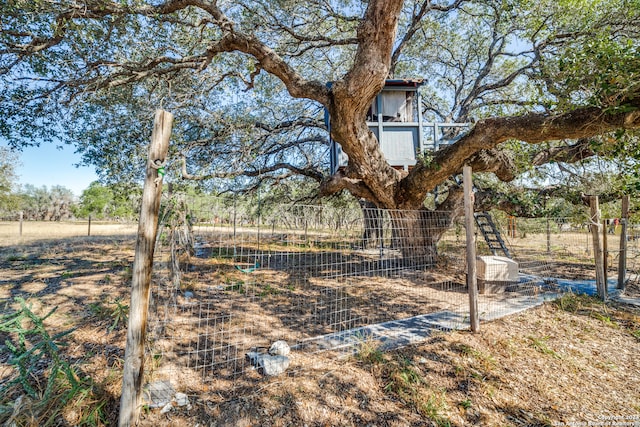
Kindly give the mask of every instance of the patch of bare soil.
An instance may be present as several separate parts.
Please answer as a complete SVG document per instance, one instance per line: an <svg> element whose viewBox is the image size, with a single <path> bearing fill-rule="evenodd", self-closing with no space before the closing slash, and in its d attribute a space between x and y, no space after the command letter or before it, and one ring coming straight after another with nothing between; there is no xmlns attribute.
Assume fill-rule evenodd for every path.
<svg viewBox="0 0 640 427"><path fill-rule="evenodd" d="M192 407L176 407L164 415L157 409L142 412L141 426L468 426L529 426L572 425L591 422L614 426L613 421L640 422L640 308L610 303L605 305L587 297L568 295L558 301L493 322L482 323L480 333L460 332L435 334L427 342L383 354L375 342L363 342L359 355L339 359L327 353L311 354L293 351L291 369L281 376L266 378L250 370L235 378L195 378L189 388L181 390L189 395ZM62 355L76 365L80 375L92 378L94 403L103 404L104 417L99 424L116 424L124 347L124 330L118 316L119 302L127 302L134 241L108 238L63 240L52 243L0 248L0 297L10 302L14 296L24 297L43 314L56 305L58 309L46 322L53 332L74 328ZM415 302L400 298L393 292L411 286L403 281L391 282L388 290L381 289L386 281L377 279L359 298L389 300L397 309L406 310ZM301 292L294 281L292 288L281 284L277 292L261 287L262 299L277 303L287 292ZM247 275L232 269L218 279L232 292ZM12 376L12 367L8 366L6 348L0 347L0 382ZM58 425L80 425L75 414L63 412ZM195 295L202 287L198 269L189 277Z"/></svg>

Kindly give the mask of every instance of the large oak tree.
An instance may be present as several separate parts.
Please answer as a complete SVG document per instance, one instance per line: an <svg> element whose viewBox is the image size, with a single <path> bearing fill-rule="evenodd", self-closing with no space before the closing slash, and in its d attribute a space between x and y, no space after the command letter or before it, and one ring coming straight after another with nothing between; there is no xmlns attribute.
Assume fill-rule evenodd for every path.
<svg viewBox="0 0 640 427"><path fill-rule="evenodd" d="M295 174L317 180L319 194L328 195L345 190L382 208L404 210L396 215L408 232L405 238L429 247L460 212L461 196L454 188L436 202L437 216L423 207L425 197L468 163L478 172L490 172L508 182L523 171L517 152L526 152L525 166L577 161L636 142L632 132L640 126L638 23L639 1L432 1L426 0L314 1L116 0L7 0L2 6L0 50L2 81L0 132L14 146L55 137L76 141L87 160L122 171L141 149L135 145L118 145L115 141L140 140L144 130L133 115L139 111L148 118L150 106L165 106L184 114L175 131L182 144L174 154L183 158L182 174L190 179L269 176L276 180ZM409 171L397 170L388 164L364 118L372 101L388 77L426 77L424 113L436 120L475 122L470 130L453 144L428 155ZM323 108L331 115L331 136L349 156L348 166L329 177L320 169L319 157L327 143L319 116ZM113 117L128 118L133 126L114 127ZM212 164L204 173L193 170L193 164Z"/></svg>

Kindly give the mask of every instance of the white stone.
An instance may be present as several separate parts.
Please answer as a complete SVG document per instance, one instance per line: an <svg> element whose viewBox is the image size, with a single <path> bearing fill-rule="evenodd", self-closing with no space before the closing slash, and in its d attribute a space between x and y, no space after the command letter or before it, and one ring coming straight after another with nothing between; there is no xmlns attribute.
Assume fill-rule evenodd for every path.
<svg viewBox="0 0 640 427"><path fill-rule="evenodd" d="M263 374L267 376L275 376L281 374L288 368L290 361L288 357L280 355L273 356L266 354L258 357L257 364L258 368L260 368Z"/></svg>
<svg viewBox="0 0 640 427"><path fill-rule="evenodd" d="M174 395L174 399L176 403L176 405L180 407L185 406L190 406L189 398L186 394L178 392Z"/></svg>
<svg viewBox="0 0 640 427"><path fill-rule="evenodd" d="M289 355L290 351L290 347L285 340L278 340L271 345L268 352L272 355L278 355L285 356Z"/></svg>
<svg viewBox="0 0 640 427"><path fill-rule="evenodd" d="M246 355L252 365L256 367L264 376L274 376L283 373L288 367L290 363L290 359L286 356L282 355L273 355L256 352L247 352Z"/></svg>

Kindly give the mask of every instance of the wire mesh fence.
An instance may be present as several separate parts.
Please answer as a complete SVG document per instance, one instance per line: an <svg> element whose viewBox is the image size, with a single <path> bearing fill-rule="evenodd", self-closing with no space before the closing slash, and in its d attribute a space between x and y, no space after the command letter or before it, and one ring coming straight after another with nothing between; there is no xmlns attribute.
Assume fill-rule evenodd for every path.
<svg viewBox="0 0 640 427"><path fill-rule="evenodd" d="M451 221L451 212L417 212L299 206L281 206L262 213L215 205L196 206L185 201L188 213L180 218L167 214L161 230L154 295L155 316L151 328L154 357L163 362L155 372L155 379L171 379L187 389L194 384L234 381L259 377L258 373L271 370L255 358L267 354L274 342L285 341L296 356L282 368L295 373L296 363L316 352L351 353L370 339L385 349L420 341L433 332L469 327L469 298L466 285L465 232L462 222ZM568 291L591 292L595 289L593 245L587 226L564 219L518 219L497 216L494 230L510 253L492 253L484 235L477 230L479 305L480 320L490 320L528 308ZM611 290L616 287L619 235L609 234L609 274Z"/></svg>
<svg viewBox="0 0 640 427"><path fill-rule="evenodd" d="M596 278L595 267L593 234L590 228L591 224L573 221L568 218L517 219L513 218L503 218L499 227L505 231L505 238L518 264L520 274L538 274L557 279L562 283L567 282L567 286L571 285L570 281L575 282L572 289L580 291L581 284L586 291L585 284L592 285ZM612 291L618 287L619 269L621 253L621 224L616 218L603 220L599 225L596 233L599 237L601 247L605 255L603 259L608 286ZM630 227L627 242L627 266L633 270L636 263L633 255L638 249L638 245L633 236L633 227Z"/></svg>
<svg viewBox="0 0 640 427"><path fill-rule="evenodd" d="M638 284L640 281L640 224L634 223L630 223L627 228L626 239L626 252L624 255L624 275L626 282L635 285L636 289L638 288ZM614 250L613 263L615 265L617 260L618 262L623 255L619 249L616 253ZM620 234L617 228L614 234ZM615 240L613 246L615 249ZM620 274L620 270L618 270L618 274Z"/></svg>
<svg viewBox="0 0 640 427"><path fill-rule="evenodd" d="M152 328L157 350L165 360L174 360L165 375L175 379L177 371L198 375L201 381L232 379L255 367L247 354L265 352L275 341L286 341L292 350L308 354L320 351L349 352L374 332L369 327L404 318L446 313L451 315L422 319L433 329L448 329L461 326L465 319L467 297L464 290L463 259L452 252L439 254L439 246L462 246L462 239L453 235L425 250L424 240L411 235L409 225L416 219L377 210L347 211L309 206L297 206L272 211L270 215L251 220L235 209L219 209L206 212L190 209L191 224L181 221L163 226L161 238L159 286L155 291L156 322ZM193 235L189 248L178 251L170 243L179 231ZM382 327L391 334L389 340L411 340L388 327ZM437 213L426 219L438 228ZM429 269L437 264L447 268L446 272Z"/></svg>
<svg viewBox="0 0 640 427"><path fill-rule="evenodd" d="M263 374L285 371L291 376L328 358L352 353L372 342L383 349L419 342L435 332L469 326L469 299L466 283L464 219L452 220L451 212L387 211L354 207L223 205L202 200L198 203L179 197L164 204L156 252L147 356L148 384L170 383L170 389L191 392L226 390L261 380ZM569 291L595 293L594 247L589 225L566 218L538 219L512 218L493 212L495 229L509 254L491 248L486 233L476 228L478 262L479 310L481 321L498 318L530 307ZM620 223L612 219L599 228L598 235L606 244L606 269L610 292L616 291L620 256ZM627 235L627 280L638 282L640 251L640 228L630 225ZM133 236L136 224L95 224L91 228L96 234ZM57 237L57 223L24 222L35 236ZM69 236L83 236L87 222L65 227ZM19 230L15 221L0 223L11 237ZM288 349L271 350L273 344L285 341ZM112 280L111 270L106 272L100 283ZM17 243L27 241L27 233Z"/></svg>
<svg viewBox="0 0 640 427"><path fill-rule="evenodd" d="M589 245L589 251L585 251L585 242L591 244L591 238L587 228L563 218L548 219L525 219L496 215L495 219L496 227L508 250L508 258L502 253L492 254L481 234L478 238L478 266L479 310L481 320L492 320L530 307L559 296L564 292L581 289L585 290L593 285L595 290L595 270L592 252L593 247Z"/></svg>

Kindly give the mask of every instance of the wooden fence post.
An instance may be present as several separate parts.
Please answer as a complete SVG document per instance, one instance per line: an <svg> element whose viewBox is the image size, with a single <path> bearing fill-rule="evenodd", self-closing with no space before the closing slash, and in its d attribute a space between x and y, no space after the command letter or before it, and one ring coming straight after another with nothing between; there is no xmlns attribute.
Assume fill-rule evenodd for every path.
<svg viewBox="0 0 640 427"><path fill-rule="evenodd" d="M140 400L144 371L144 348L149 301L150 287L154 250L158 225L158 218L162 188L162 181L172 125L173 114L158 109L155 114L154 125L148 152L148 157L141 208L134 261L126 345L121 399L120 404L119 427L127 427L136 423L140 412Z"/></svg>
<svg viewBox="0 0 640 427"><path fill-rule="evenodd" d="M608 227L607 220L602 220L602 248L603 276L603 280L606 292L608 293L608 257L609 253L608 248Z"/></svg>
<svg viewBox="0 0 640 427"><path fill-rule="evenodd" d="M626 270L627 248L627 233L629 210L629 201L630 203L629 194L622 197L622 207L620 225L621 225L620 242L619 262L618 269L618 289L624 290L626 286Z"/></svg>
<svg viewBox="0 0 640 427"><path fill-rule="evenodd" d="M91 221L92 219L91 214L89 214L88 219L88 229L87 236L91 236Z"/></svg>
<svg viewBox="0 0 640 427"><path fill-rule="evenodd" d="M606 300L607 294L606 284L604 281L604 272L602 252L600 241L600 216L598 196L589 196L590 204L590 226L592 237L594 252L596 275L597 294L602 300Z"/></svg>
<svg viewBox="0 0 640 427"><path fill-rule="evenodd" d="M551 254L551 234L550 221L548 216L547 214L546 223L546 246L547 254Z"/></svg>
<svg viewBox="0 0 640 427"><path fill-rule="evenodd" d="M478 301L476 253L474 210L474 201L472 177L472 167L465 165L463 169L464 202L465 216L466 240L467 282L469 297L470 324L472 332L479 332L479 327Z"/></svg>
<svg viewBox="0 0 640 427"><path fill-rule="evenodd" d="M24 213L25 212L21 211L19 213L19 236L22 237L23 233L23 221Z"/></svg>

